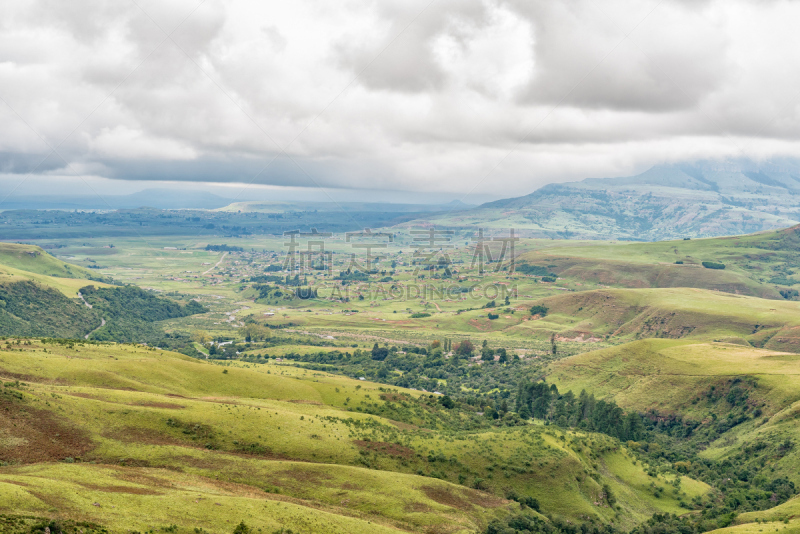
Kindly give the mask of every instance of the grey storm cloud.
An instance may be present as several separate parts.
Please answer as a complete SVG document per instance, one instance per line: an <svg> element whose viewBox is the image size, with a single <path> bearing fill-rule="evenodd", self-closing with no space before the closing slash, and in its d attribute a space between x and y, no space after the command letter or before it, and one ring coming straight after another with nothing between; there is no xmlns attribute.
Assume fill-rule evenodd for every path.
<svg viewBox="0 0 800 534"><path fill-rule="evenodd" d="M729 0L686 1L500 0L357 0L345 3L303 0L294 2L217 0L39 1L0 5L0 172L8 175L89 176L131 180L221 182L507 196L527 193L548 182L631 173L661 162L733 157L771 158L800 155L800 51L793 22L800 19L800 3Z"/></svg>

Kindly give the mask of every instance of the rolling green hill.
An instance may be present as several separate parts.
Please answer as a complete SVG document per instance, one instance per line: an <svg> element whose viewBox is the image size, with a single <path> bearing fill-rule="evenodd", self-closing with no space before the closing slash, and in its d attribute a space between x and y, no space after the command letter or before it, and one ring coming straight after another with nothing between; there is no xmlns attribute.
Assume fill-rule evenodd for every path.
<svg viewBox="0 0 800 534"><path fill-rule="evenodd" d="M284 529L303 532L541 532L549 534L694 534L722 527L754 529L754 519L796 507L800 400L796 381L800 342L800 297L793 293L800 227L746 236L653 243L522 241L517 273L498 271L482 278L468 267L471 241L453 250L454 272L415 272L407 237L399 237L376 273L349 280L312 270L301 283L320 286L319 298L262 300L258 283L269 281L270 291L293 292L295 277L273 274L284 258L257 238L224 238L227 250L207 250L207 241L165 242L159 249L117 241L107 269L145 287L112 287L42 274L11 275L2 284L1 334L14 336L0 344L0 463L0 510L0 514L31 514L36 520L88 521L118 531L231 532L240 521L267 534ZM358 297L397 284L452 284L458 292L423 298ZM81 297L73 300L46 285L54 279L80 283ZM109 251L83 244L68 245L71 256ZM494 298L488 288L517 284L520 293ZM198 359L140 345L117 345L109 340L148 344L185 351ZM82 337L90 332L90 342L42 340L44 336ZM340 288L348 289L351 300L322 298Z"/></svg>
<svg viewBox="0 0 800 534"><path fill-rule="evenodd" d="M702 456L718 460L738 459L755 470L768 467L772 477L782 475L798 484L800 480L796 467L800 461L800 450L793 445L800 442L800 355L721 343L695 343L683 340L644 340L563 359L550 365L546 376L561 389L588 390L603 398L611 398L625 408L666 417L681 417L684 423L691 421L691 433L703 447Z"/></svg>
<svg viewBox="0 0 800 534"><path fill-rule="evenodd" d="M652 287L693 287L773 299L787 298L781 291L790 290L800 282L793 277L797 270L797 261L800 256L800 225L785 229L741 236L644 243L536 242L535 250L521 254L518 258L519 265L544 267L564 278L612 286L637 288ZM722 268L708 268L703 264L711 266L720 263Z"/></svg>
<svg viewBox="0 0 800 534"><path fill-rule="evenodd" d="M618 342L646 338L687 338L711 341L718 340L750 346L800 353L800 302L782 300L778 301L693 288L666 288L662 289L604 289L563 294L536 301L549 309L546 317L532 321L520 321L518 325L508 329L507 333L534 335L543 338L555 333L562 339L593 338Z"/></svg>
<svg viewBox="0 0 800 534"><path fill-rule="evenodd" d="M96 273L92 273L89 269L66 263L56 258L37 246L7 243L0 243L0 265L21 271L53 277L92 280L98 278Z"/></svg>
<svg viewBox="0 0 800 534"><path fill-rule="evenodd" d="M575 521L587 518L630 527L655 512L679 512L678 500L704 496L708 486L683 476L677 491L671 489L675 476L651 478L625 447L603 435L530 425L499 428L483 425L464 412L446 410L428 395L275 364L219 366L154 349L104 344L44 344L35 339L29 344L8 344L0 353L0 373L5 383L0 396L0 459L10 465L0 468L0 512L88 520L116 529L145 529L176 524L179 533L201 528L211 532L230 531L241 519L253 528L324 532L379 532L383 530L473 532L519 509L508 495L534 497L543 513ZM169 485L166 470L179 473ZM608 505L608 491L615 496L614 506ZM188 505L185 515L174 512Z"/></svg>

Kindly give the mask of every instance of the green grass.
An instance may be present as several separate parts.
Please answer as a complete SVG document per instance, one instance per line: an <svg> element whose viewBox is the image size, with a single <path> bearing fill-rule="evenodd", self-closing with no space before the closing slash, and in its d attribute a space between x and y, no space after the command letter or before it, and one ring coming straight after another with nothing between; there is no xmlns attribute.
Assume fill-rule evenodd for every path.
<svg viewBox="0 0 800 534"><path fill-rule="evenodd" d="M545 511L574 520L587 516L630 526L657 511L677 511L678 495L655 499L640 495L635 486L647 478L615 440L599 435L572 433L539 425L470 431L450 429L414 400L424 394L299 368L272 364L229 363L219 366L163 351L133 346L80 344L69 347L35 342L0 351L0 373L7 379L24 375L26 386L4 390L20 392L24 400L8 400L18 409L51 412L64 426L48 432L66 437L45 442L30 419L22 429L0 416L0 458L23 454L26 448L45 450L56 444L51 460L64 460L75 432L83 433L89 443L72 455L80 462L42 477L53 502L68 501L63 506L26 504L24 509L36 514L53 506L71 518L82 505L70 497L73 477L96 477L82 470L124 468L144 477L152 470L177 469L186 476L201 477L210 485L221 484L261 495L266 491L300 503L306 521L325 521L319 509L412 531L453 524L470 533L514 507L503 498L509 489L538 498ZM92 511L92 521L116 526L150 502L144 497L116 517L105 509ZM606 481L620 493L620 510L606 509L597 500ZM684 486L689 497L707 492L703 484ZM0 468L0 480L19 471L14 465ZM0 489L19 500L19 485ZM234 508L249 514L250 501L242 500ZM176 489L170 493L178 503L186 496ZM386 416L369 415L367 410L378 410ZM105 500L123 509L123 501ZM280 520L288 528L298 523ZM484 491L468 488L477 483ZM57 484L63 473L65 485Z"/></svg>
<svg viewBox="0 0 800 534"><path fill-rule="evenodd" d="M745 446L762 441L776 446L788 438L796 443L800 438L800 355L767 350L726 343L699 343L683 340L653 340L634 342L617 347L590 352L558 361L548 367L548 378L562 390L590 391L600 398L612 398L625 409L633 409L642 413L652 410L664 415L677 414L708 425L714 417L723 420L734 408L723 399L731 387L739 383L748 390L747 410L758 408L759 416L752 411L745 421L712 441L702 453L706 457L719 460L740 454ZM773 477L785 476L796 483L800 483L796 467L800 461L800 453L795 446L788 453L770 461ZM715 391L721 392L722 400L709 402L708 397Z"/></svg>
<svg viewBox="0 0 800 534"><path fill-rule="evenodd" d="M526 321L521 317L517 327L506 332L543 337L556 333L566 339L595 337L617 343L646 337L687 338L706 340L723 340L748 345L800 352L800 339L796 338L796 327L800 325L800 303L793 301L779 301L692 288L661 288L657 289L605 289L563 294L538 301L550 309L547 317L534 321Z"/></svg>
<svg viewBox="0 0 800 534"><path fill-rule="evenodd" d="M454 249L463 288L479 282L518 284L519 295L507 306L481 308L492 296L483 293L474 298L353 299L349 302L283 300L255 301L258 292L242 282L276 261L265 250L281 251L282 239L251 236L246 238L154 237L146 244L120 237L113 250L67 242L65 257L94 259L107 275L159 291L193 296L212 309L208 314L166 320L169 332L203 331L240 340L247 315L272 326L292 343L245 352L272 356L371 347L374 342L426 346L435 339L487 341L490 347L521 349L534 358L518 364L520 377L537 376L550 350L550 335L557 335L558 357L577 354L549 366L547 378L564 391L586 389L599 397L615 399L624 409L683 415L694 420L726 416L731 407L705 402L703 395L713 387L726 389L735 378L755 381L749 400L763 412L712 441L702 455L724 460L754 442L800 438L797 355L800 350L800 302L782 299L771 279L792 280L796 239L794 230L741 237L656 243L612 243L524 240L518 244L524 261L559 273L555 283L540 283L530 276L493 273L481 279L467 268L472 250L464 245ZM684 478L676 495L669 475L650 476L625 447L602 436L534 424L513 428L469 427L471 415L448 419L421 394L282 364L207 363L141 347L104 345L46 348L38 345L21 352L0 351L0 366L7 378L30 377L25 401L82 425L93 443L80 460L144 471L178 467L184 475L252 488L304 501L307 515L314 508L408 530L434 530L450 523L472 532L513 506L501 499L511 490L538 498L545 512L577 521L587 517L629 528L656 511L683 513L677 502L708 492L706 485ZM403 501L400 495L439 483L446 493L428 492L451 505ZM796 449L774 463L775 475L793 476L800 454ZM223 255L203 250L209 240L242 247L248 252ZM388 290L393 284L375 279L348 287L353 291ZM600 495L604 483L618 496L619 511L605 506ZM324 298L337 283L317 273L310 274ZM407 265L392 276L398 283L442 283L414 279ZM550 308L546 317L533 321L527 311L536 302ZM333 337L334 348L309 345L311 336ZM411 250L401 239L388 250L398 258ZM702 261L724 262L726 270L703 269ZM401 391L407 401L386 400L389 390ZM343 242L331 244L338 254L349 250ZM430 317L410 318L416 312L430 313ZM663 495L653 494L653 485L664 488ZM462 499L486 499L466 506Z"/></svg>
<svg viewBox="0 0 800 534"><path fill-rule="evenodd" d="M289 528L298 532L347 533L398 532L390 522L378 523L373 519L358 517L335 505L321 506L301 499L267 493L251 487L225 483L172 470L131 468L78 464L41 464L33 466L5 468L0 473L0 494L3 498L3 507L18 514L74 516L106 526L114 532L143 531L177 525L180 532L193 532L196 527L212 532L231 532L241 520L251 528L269 532ZM402 489L407 502L425 509L443 508L422 492L406 485L401 476L393 481L395 491Z"/></svg>
<svg viewBox="0 0 800 534"><path fill-rule="evenodd" d="M36 245L29 245L6 243L0 243L0 265L21 271L53 277L83 279L89 279L98 276L88 269L66 263L53 256Z"/></svg>
<svg viewBox="0 0 800 534"><path fill-rule="evenodd" d="M59 291L69 298L75 298L80 288L86 286L88 282L86 278L66 278L30 272L0 264L0 282L9 282L32 281L44 286L51 287ZM107 284L102 282L92 281L91 284L97 287L112 287Z"/></svg>
<svg viewBox="0 0 800 534"><path fill-rule="evenodd" d="M536 249L521 256L519 261L542 266L549 266L561 276L610 286L633 287L695 287L781 300L777 285L769 282L773 279L785 279L790 277L797 265L798 226L788 229L741 236L641 243L558 241L533 241L532 246ZM707 269L701 266L703 261L724 263L725 270Z"/></svg>

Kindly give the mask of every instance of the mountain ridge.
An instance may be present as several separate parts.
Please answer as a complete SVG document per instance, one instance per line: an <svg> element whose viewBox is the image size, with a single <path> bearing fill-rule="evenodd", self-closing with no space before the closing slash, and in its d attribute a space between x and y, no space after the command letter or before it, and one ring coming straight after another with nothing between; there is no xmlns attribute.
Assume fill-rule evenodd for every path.
<svg viewBox="0 0 800 534"><path fill-rule="evenodd" d="M527 195L488 202L475 208L428 218L423 222L445 227L463 227L516 228L526 237L652 241L690 237L713 237L757 232L796 225L800 220L800 164L793 161L775 162L755 162L748 160L731 161L708 161L659 165L633 176L609 178L588 178L581 181L548 184ZM407 224L411 226L421 223L420 219Z"/></svg>

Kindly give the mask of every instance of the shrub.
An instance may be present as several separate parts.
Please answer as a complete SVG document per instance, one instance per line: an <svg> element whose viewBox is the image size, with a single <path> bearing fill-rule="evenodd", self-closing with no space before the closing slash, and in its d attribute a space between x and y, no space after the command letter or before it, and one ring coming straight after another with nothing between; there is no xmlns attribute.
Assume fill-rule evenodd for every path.
<svg viewBox="0 0 800 534"><path fill-rule="evenodd" d="M723 263L708 261L703 261L702 263L703 267L710 269L721 269L719 270L725 269L725 265Z"/></svg>
<svg viewBox="0 0 800 534"><path fill-rule="evenodd" d="M541 305L535 305L530 308L530 311L531 315L539 315L543 317L547 315L548 311L548 307Z"/></svg>
<svg viewBox="0 0 800 534"><path fill-rule="evenodd" d="M789 300L800 295L797 290L789 289L783 289L778 292L786 299Z"/></svg>

